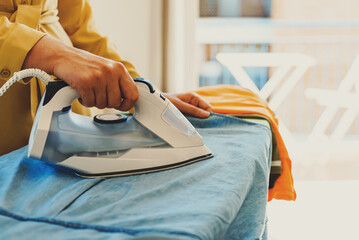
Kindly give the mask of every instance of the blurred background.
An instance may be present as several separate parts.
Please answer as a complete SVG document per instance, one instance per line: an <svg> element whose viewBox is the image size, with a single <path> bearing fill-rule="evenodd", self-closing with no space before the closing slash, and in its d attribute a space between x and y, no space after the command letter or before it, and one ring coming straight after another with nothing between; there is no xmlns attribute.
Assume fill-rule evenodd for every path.
<svg viewBox="0 0 359 240"><path fill-rule="evenodd" d="M171 92L181 92L207 85L228 84L242 85L255 91L268 101L276 114L293 163L293 172L298 198L296 202L272 201L268 205L269 230L270 240L299 239L355 239L359 212L359 68L359 27L359 1L355 0L200 0L92 0L95 18L101 30L115 41L123 58L132 62L137 68L141 75L151 80L160 89Z"/></svg>

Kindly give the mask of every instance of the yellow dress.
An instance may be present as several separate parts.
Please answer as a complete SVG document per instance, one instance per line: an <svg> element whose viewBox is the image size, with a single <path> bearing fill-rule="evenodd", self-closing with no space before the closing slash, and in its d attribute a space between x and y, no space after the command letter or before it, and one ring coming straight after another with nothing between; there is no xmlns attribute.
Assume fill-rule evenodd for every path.
<svg viewBox="0 0 359 240"><path fill-rule="evenodd" d="M20 70L27 54L36 43L45 35L51 36L67 44L116 61L122 62L132 76L139 76L132 64L121 59L115 46L108 38L100 34L95 25L90 6L87 0L0 0L0 87L16 72ZM0 99L0 155L4 154L21 147L27 144L30 131L37 108L45 87L43 83L33 77L28 84L21 82L14 84ZM81 114L89 114L89 110L82 107L79 103L75 103L73 107L75 111Z"/></svg>

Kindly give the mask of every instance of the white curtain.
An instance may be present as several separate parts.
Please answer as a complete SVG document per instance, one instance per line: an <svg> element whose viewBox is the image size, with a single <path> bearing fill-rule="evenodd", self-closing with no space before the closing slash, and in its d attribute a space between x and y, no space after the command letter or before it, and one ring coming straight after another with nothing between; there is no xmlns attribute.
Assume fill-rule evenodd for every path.
<svg viewBox="0 0 359 240"><path fill-rule="evenodd" d="M198 79L197 54L195 40L195 21L199 14L199 4L198 0L100 0L92 0L91 4L93 8L95 19L101 30L112 38L118 47L121 57L133 63L136 67L141 76L150 79L160 90L171 92L182 92L198 87Z"/></svg>
<svg viewBox="0 0 359 240"><path fill-rule="evenodd" d="M197 50L195 39L195 23L199 13L199 4L198 0L164 0L164 13L163 17L164 25L164 29L163 33L164 39L164 68L163 66L164 89L169 92L184 92L196 88L198 85L198 81Z"/></svg>

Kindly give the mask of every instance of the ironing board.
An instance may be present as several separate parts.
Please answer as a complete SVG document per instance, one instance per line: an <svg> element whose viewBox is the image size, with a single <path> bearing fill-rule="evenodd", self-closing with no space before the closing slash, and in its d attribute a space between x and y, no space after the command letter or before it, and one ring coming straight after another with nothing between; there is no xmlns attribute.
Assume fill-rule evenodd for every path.
<svg viewBox="0 0 359 240"><path fill-rule="evenodd" d="M84 179L37 160L26 158L27 146L0 157L0 239L47 239L50 235L52 239L253 239L266 238L266 220L265 216L268 190L268 180L271 155L271 131L267 126L233 117L213 114L207 119L188 118L203 137L206 144L213 152L214 158L171 170L141 175L103 179Z"/></svg>

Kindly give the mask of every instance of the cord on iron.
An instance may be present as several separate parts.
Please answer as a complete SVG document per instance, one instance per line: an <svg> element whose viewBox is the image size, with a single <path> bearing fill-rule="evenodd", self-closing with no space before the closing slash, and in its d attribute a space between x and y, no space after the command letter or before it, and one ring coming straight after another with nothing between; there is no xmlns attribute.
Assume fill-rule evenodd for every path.
<svg viewBox="0 0 359 240"><path fill-rule="evenodd" d="M39 69L35 69L32 68L28 69L22 70L18 72L15 72L11 78L0 88L0 97L16 82L28 77L34 77L38 78L42 81L47 85L48 83L49 82L53 80L53 79L50 75L43 71Z"/></svg>

